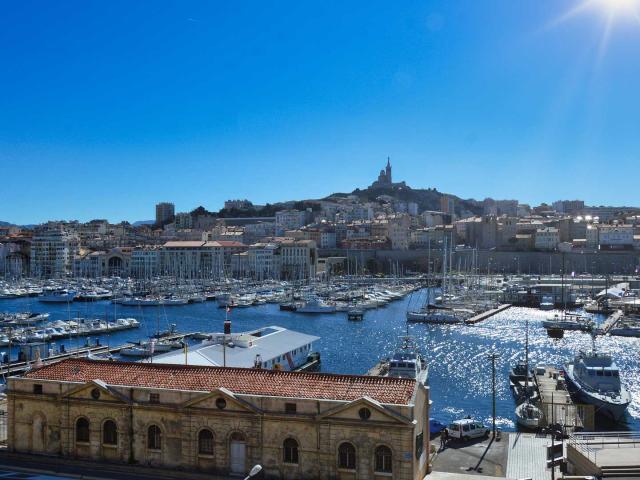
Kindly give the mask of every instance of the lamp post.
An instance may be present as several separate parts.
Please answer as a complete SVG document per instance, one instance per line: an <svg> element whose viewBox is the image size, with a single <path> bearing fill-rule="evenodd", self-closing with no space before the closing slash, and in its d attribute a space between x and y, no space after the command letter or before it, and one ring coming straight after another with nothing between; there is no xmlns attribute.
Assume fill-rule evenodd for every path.
<svg viewBox="0 0 640 480"><path fill-rule="evenodd" d="M499 354L495 352L491 352L487 357L492 363L492 430L494 439L496 435L496 359L499 358Z"/></svg>

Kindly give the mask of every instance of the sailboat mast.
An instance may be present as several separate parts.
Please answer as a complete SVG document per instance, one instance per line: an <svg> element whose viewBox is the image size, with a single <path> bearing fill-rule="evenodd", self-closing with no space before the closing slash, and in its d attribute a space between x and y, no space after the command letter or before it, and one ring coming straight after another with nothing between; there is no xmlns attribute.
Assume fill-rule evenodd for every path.
<svg viewBox="0 0 640 480"><path fill-rule="evenodd" d="M525 330L526 328L525 343L525 395L528 399L528 387L529 365L529 345L528 347L529 337L528 328L529 322L527 317L526 321L526 325Z"/></svg>

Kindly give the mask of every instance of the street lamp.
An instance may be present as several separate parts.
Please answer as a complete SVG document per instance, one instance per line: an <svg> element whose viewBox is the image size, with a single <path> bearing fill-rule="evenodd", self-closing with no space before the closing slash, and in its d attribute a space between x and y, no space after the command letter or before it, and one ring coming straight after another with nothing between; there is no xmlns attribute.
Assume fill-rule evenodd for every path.
<svg viewBox="0 0 640 480"><path fill-rule="evenodd" d="M248 476L246 476L244 480L249 480L256 477L261 473L263 469L261 465L257 464L250 471Z"/></svg>

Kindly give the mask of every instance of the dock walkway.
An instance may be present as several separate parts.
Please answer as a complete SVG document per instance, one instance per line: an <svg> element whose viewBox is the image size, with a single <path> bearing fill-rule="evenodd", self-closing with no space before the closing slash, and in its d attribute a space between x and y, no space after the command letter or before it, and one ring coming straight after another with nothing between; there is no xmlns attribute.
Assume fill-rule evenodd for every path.
<svg viewBox="0 0 640 480"><path fill-rule="evenodd" d="M534 375L534 379L540 398L541 407L544 413L544 424L558 423L564 426L568 434L576 430L576 428L586 430L593 430L595 426L595 414L594 407L590 405L575 404L566 388L563 378L558 369L551 367L543 367L545 372Z"/></svg>
<svg viewBox="0 0 640 480"><path fill-rule="evenodd" d="M603 334L601 335L606 335L612 329L613 329L624 316L623 310L617 310L608 317L599 331Z"/></svg>
<svg viewBox="0 0 640 480"><path fill-rule="evenodd" d="M496 308L488 310L484 312L465 320L465 324L473 324L478 323L491 317L501 312L506 310L512 306L511 304L503 304Z"/></svg>

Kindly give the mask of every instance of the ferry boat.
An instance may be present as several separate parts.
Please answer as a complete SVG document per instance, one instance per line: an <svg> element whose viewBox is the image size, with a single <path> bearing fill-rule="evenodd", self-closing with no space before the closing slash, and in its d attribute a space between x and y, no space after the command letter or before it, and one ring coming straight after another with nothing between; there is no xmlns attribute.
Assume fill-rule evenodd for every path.
<svg viewBox="0 0 640 480"><path fill-rule="evenodd" d="M76 291L65 289L59 289L61 290L46 291L39 299L40 302L49 303L69 303L73 301L76 295Z"/></svg>
<svg viewBox="0 0 640 480"><path fill-rule="evenodd" d="M579 330L577 331L590 331L594 328L594 323L591 319L575 314L565 313L561 315L557 314L542 321L542 326L546 329Z"/></svg>
<svg viewBox="0 0 640 480"><path fill-rule="evenodd" d="M623 417L628 406L631 401L631 397L629 393L620 382L619 370L609 354L596 352L594 347L591 353L580 351L573 361L566 364L565 369L565 377L568 389L577 401L596 406L596 413L616 421Z"/></svg>

